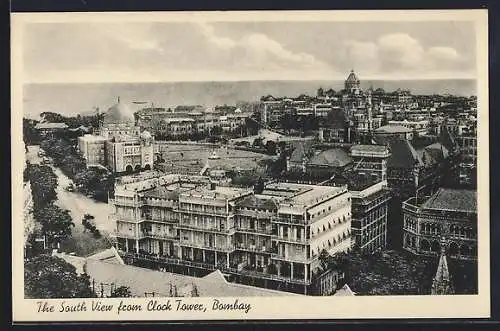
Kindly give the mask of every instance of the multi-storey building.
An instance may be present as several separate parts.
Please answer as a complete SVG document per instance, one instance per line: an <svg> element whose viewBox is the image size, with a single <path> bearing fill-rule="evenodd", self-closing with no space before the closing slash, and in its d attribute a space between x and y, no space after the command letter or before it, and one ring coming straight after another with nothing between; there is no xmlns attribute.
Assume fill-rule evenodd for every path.
<svg viewBox="0 0 500 331"><path fill-rule="evenodd" d="M387 244L387 226L388 204L391 198L390 191L387 187L386 180L377 182L364 182L352 183L348 186L352 196L352 231L356 247L360 249L363 253L372 253L379 249L384 249Z"/></svg>
<svg viewBox="0 0 500 331"><path fill-rule="evenodd" d="M94 165L106 165L105 150L105 146L107 139L106 137L87 134L78 138L78 148L80 152L84 158L86 162L87 166Z"/></svg>
<svg viewBox="0 0 500 331"><path fill-rule="evenodd" d="M134 124L130 110L118 99L118 103L109 108L108 112L104 113L104 119L100 125L97 135L85 135L78 138L78 148L80 152L86 160L87 165L99 165L106 166L111 172L131 172L141 170L152 170L154 153L153 146L153 136L147 131L141 132L139 127Z"/></svg>
<svg viewBox="0 0 500 331"><path fill-rule="evenodd" d="M324 250L331 254L349 250L351 246L351 199L346 187L319 186L281 183L267 184L261 195L255 195L252 190L215 186L207 177L168 175L129 183L118 183L115 192L113 219L116 223L116 235L118 249L133 262L148 261L156 266L181 266L185 272L198 274L218 269L222 271L232 280L253 285L302 293L309 293L320 287L323 294L336 288L328 289L317 284L336 284L336 282L325 282L324 278L339 279L339 274L326 272L320 268L319 255Z"/></svg>
<svg viewBox="0 0 500 331"><path fill-rule="evenodd" d="M359 174L371 178L374 182L385 181L387 180L387 161L391 154L387 146L380 145L353 145L350 150L350 155L353 160L354 166L354 171Z"/></svg>
<svg viewBox="0 0 500 331"><path fill-rule="evenodd" d="M431 196L426 198L413 197L407 200L403 204L404 225L403 248L408 251L418 255L438 255L441 251L441 243L446 242L448 247L444 247L451 258L466 259L477 259L477 192L472 190L446 189L442 188Z"/></svg>

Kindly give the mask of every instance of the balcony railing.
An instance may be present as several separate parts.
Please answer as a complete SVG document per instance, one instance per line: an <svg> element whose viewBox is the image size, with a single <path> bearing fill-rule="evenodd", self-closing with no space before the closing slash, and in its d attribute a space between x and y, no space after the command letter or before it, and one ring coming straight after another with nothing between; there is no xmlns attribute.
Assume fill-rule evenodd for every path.
<svg viewBox="0 0 500 331"><path fill-rule="evenodd" d="M224 272L238 275L242 275L275 281L293 283L301 285L309 285L311 284L310 280L306 281L303 279L291 278L287 276L271 274L252 270L245 269L239 270L235 268L224 266L217 266L207 263L184 260L177 258L155 255L157 254L129 253L120 251L120 253L123 257L127 257L152 261L167 263L173 265L178 265L203 269L213 271L219 269Z"/></svg>
<svg viewBox="0 0 500 331"><path fill-rule="evenodd" d="M117 238L122 238L126 239L139 240L146 238L146 236L145 234L141 232L138 234L123 233L118 231L113 231L111 234L111 236L113 236Z"/></svg>
<svg viewBox="0 0 500 331"><path fill-rule="evenodd" d="M119 199L111 199L107 202L110 204L118 205L122 206L139 207L143 206L144 204L144 202L140 200L136 200L132 201Z"/></svg>
<svg viewBox="0 0 500 331"><path fill-rule="evenodd" d="M169 240L177 240L180 238L176 236L171 234L157 233L145 232L145 237L152 238L152 239Z"/></svg>
<svg viewBox="0 0 500 331"><path fill-rule="evenodd" d="M220 212L211 211L207 210L201 210L185 209L181 209L177 208L173 210L175 212L183 214L195 214L208 216L212 216L225 217L232 216L230 213Z"/></svg>
<svg viewBox="0 0 500 331"><path fill-rule="evenodd" d="M271 236L272 227L258 228L246 228L236 227L236 231L239 232L245 233L249 233L261 235Z"/></svg>
<svg viewBox="0 0 500 331"><path fill-rule="evenodd" d="M120 222L131 223L137 224L145 222L146 220L142 218L137 218L126 216L114 214L111 214L110 217L112 219L116 222Z"/></svg>
<svg viewBox="0 0 500 331"><path fill-rule="evenodd" d="M271 254L272 250L272 248L270 247L261 246L257 245L249 245L242 243L237 243L236 246L236 250L252 252L258 253L262 253Z"/></svg>
<svg viewBox="0 0 500 331"><path fill-rule="evenodd" d="M296 238L289 236L284 236L272 235L272 240L277 241L282 241L291 243L306 244L307 244L309 240L307 240L304 238Z"/></svg>
<svg viewBox="0 0 500 331"><path fill-rule="evenodd" d="M207 246L200 244L182 240L179 243L181 246L195 248L207 250L212 250L227 253L232 252L235 250L233 246L227 246L223 247L219 246L217 247L211 246Z"/></svg>
<svg viewBox="0 0 500 331"><path fill-rule="evenodd" d="M209 232L221 234L232 234L235 232L235 228L221 229L219 229L215 227L208 227L196 226L191 224L179 223L175 228L187 230L192 230L202 232Z"/></svg>

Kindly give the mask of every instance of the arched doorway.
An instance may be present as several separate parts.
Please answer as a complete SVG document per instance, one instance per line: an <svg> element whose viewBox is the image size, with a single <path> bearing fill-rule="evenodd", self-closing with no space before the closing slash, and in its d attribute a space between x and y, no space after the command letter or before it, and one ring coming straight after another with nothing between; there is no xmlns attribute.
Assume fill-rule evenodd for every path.
<svg viewBox="0 0 500 331"><path fill-rule="evenodd" d="M135 171L140 171L141 170L141 166L140 165L136 165L135 167Z"/></svg>
<svg viewBox="0 0 500 331"><path fill-rule="evenodd" d="M151 170L151 167L148 163L146 166L145 164L144 170Z"/></svg>
<svg viewBox="0 0 500 331"><path fill-rule="evenodd" d="M425 239L422 239L420 242L420 250L425 251L430 251L431 247L429 241Z"/></svg>
<svg viewBox="0 0 500 331"><path fill-rule="evenodd" d="M449 255L456 255L459 251L458 245L454 242L451 242L449 245Z"/></svg>
<svg viewBox="0 0 500 331"><path fill-rule="evenodd" d="M132 173L133 171L133 167L131 165L127 165L126 168L126 172L128 173Z"/></svg>

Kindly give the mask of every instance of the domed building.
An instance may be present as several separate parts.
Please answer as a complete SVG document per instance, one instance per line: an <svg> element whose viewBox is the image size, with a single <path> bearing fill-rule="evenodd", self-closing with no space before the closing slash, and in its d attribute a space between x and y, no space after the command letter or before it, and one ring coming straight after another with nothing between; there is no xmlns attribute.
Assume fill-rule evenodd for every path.
<svg viewBox="0 0 500 331"><path fill-rule="evenodd" d="M110 107L106 113L104 113L104 118L103 123L104 125L108 124L133 123L134 121L134 115L132 110L130 106L125 103L121 102L120 97L118 97L117 101L114 105Z"/></svg>
<svg viewBox="0 0 500 331"><path fill-rule="evenodd" d="M152 169L154 152L153 147L154 138L150 132L146 131L141 132L139 127L134 124L134 114L129 106L121 102L119 97L117 103L108 109L100 126L98 135L86 135L79 138L78 146L81 153L87 161L87 165L98 163L106 167L113 172L118 173L126 172L131 173L135 171L148 170Z"/></svg>
<svg viewBox="0 0 500 331"><path fill-rule="evenodd" d="M355 73L352 69L346 80L345 81L345 89L348 93L355 94L359 94L360 92L360 81L356 74Z"/></svg>

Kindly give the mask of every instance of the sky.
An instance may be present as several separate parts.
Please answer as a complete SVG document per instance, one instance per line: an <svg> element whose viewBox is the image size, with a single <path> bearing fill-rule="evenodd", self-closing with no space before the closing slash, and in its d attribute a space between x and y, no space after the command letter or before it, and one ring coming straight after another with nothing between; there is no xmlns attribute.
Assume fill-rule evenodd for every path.
<svg viewBox="0 0 500 331"><path fill-rule="evenodd" d="M472 79L476 77L476 37L473 23L464 21L394 22L290 22L256 21L252 22L114 22L30 23L25 26L23 37L23 69L24 81L29 83L142 82L270 80L331 80L344 79L352 68L365 80L374 79L398 80L409 79Z"/></svg>

